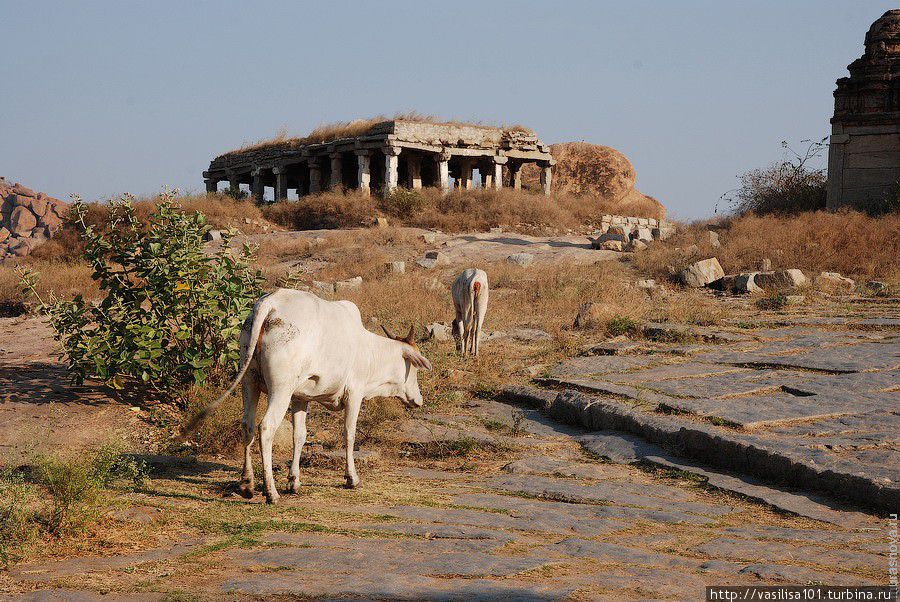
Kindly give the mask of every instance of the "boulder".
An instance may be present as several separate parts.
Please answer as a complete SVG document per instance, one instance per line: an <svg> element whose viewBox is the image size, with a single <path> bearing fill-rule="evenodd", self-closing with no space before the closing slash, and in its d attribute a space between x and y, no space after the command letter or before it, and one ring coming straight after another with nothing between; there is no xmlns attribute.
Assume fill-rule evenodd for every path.
<svg viewBox="0 0 900 602"><path fill-rule="evenodd" d="M517 253L511 255L507 257L507 262L524 267L531 265L534 260L534 256L529 253Z"/></svg>
<svg viewBox="0 0 900 602"><path fill-rule="evenodd" d="M40 195L39 196L31 200L30 210L38 217L42 216L46 211L48 207L48 201Z"/></svg>
<svg viewBox="0 0 900 602"><path fill-rule="evenodd" d="M386 273L393 274L401 274L405 273L405 261L392 261L385 264L385 269Z"/></svg>
<svg viewBox="0 0 900 602"><path fill-rule="evenodd" d="M710 230L707 233L710 245L714 248L719 248L721 245L718 233L714 231Z"/></svg>
<svg viewBox="0 0 900 602"><path fill-rule="evenodd" d="M419 238L428 244L434 244L437 237L435 232L426 232L421 234Z"/></svg>
<svg viewBox="0 0 900 602"><path fill-rule="evenodd" d="M423 258L417 260L417 264L426 269L431 269L436 267L450 264L450 259L446 254L436 250L432 250L426 252Z"/></svg>
<svg viewBox="0 0 900 602"><path fill-rule="evenodd" d="M36 193L32 190L18 183L17 183L12 187L12 191L14 194L29 197L35 197Z"/></svg>
<svg viewBox="0 0 900 602"><path fill-rule="evenodd" d="M638 227L632 235L632 240L639 240L646 243L649 243L653 241L653 237L651 229L644 227Z"/></svg>
<svg viewBox="0 0 900 602"><path fill-rule="evenodd" d="M624 252L626 248L626 243L618 240L606 240L600 244L599 248L602 250L606 250L618 252Z"/></svg>
<svg viewBox="0 0 900 602"><path fill-rule="evenodd" d="M696 288L706 286L720 279L725 275L724 271L716 258L710 258L695 262L680 272L679 276L679 280L687 286Z"/></svg>
<svg viewBox="0 0 900 602"><path fill-rule="evenodd" d="M389 226L389 223L386 217L376 217L374 221L375 226L379 228L385 228Z"/></svg>
<svg viewBox="0 0 900 602"><path fill-rule="evenodd" d="M835 289L849 292L853 290L855 286L855 281L840 274L835 272L822 272L814 279L817 286L828 289Z"/></svg>
<svg viewBox="0 0 900 602"><path fill-rule="evenodd" d="M222 240L222 234L220 230L209 230L204 233L203 240L208 242L213 241L218 241Z"/></svg>
<svg viewBox="0 0 900 602"><path fill-rule="evenodd" d="M808 285L808 280L801 270L797 269L789 269L780 271L768 272L758 272L754 278L756 285L765 289L774 289L797 288Z"/></svg>
<svg viewBox="0 0 900 602"><path fill-rule="evenodd" d="M630 250L634 252L641 251L647 249L648 247L647 243L642 240L638 239L634 239L630 244Z"/></svg>
<svg viewBox="0 0 900 602"><path fill-rule="evenodd" d="M10 229L13 234L18 235L24 235L30 232L37 224L37 220L34 214L27 208L23 206L17 206L12 212L10 218Z"/></svg>
<svg viewBox="0 0 900 602"><path fill-rule="evenodd" d="M611 225L607 230L606 234L611 235L619 235L623 237L621 240L628 242L627 241L630 236L630 228L623 225Z"/></svg>
<svg viewBox="0 0 900 602"><path fill-rule="evenodd" d="M0 243L4 242L9 238L11 234L9 230L8 229L4 227L0 227Z"/></svg>
<svg viewBox="0 0 900 602"><path fill-rule="evenodd" d="M764 292L762 288L756 284L755 279L758 274L757 272L751 272L749 273L742 273L735 276L730 289L735 293L744 294Z"/></svg>

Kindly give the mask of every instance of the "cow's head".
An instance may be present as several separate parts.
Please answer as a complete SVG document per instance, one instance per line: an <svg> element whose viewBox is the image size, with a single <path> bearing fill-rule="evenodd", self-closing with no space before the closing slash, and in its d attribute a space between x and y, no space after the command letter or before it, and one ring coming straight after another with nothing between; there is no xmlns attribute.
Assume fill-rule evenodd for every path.
<svg viewBox="0 0 900 602"><path fill-rule="evenodd" d="M423 398L419 388L417 376L418 370L431 370L432 366L430 362L419 350L414 339L415 327L411 326L409 333L406 337L396 337L386 327L381 326L388 337L402 344L402 356L405 362L405 379L402 388L401 399L410 407L418 408L423 406Z"/></svg>

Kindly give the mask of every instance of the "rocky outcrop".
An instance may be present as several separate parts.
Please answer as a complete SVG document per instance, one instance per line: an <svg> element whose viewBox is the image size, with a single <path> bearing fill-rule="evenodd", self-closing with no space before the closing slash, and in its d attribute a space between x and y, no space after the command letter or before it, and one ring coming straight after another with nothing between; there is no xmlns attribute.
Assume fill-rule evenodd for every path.
<svg viewBox="0 0 900 602"><path fill-rule="evenodd" d="M0 177L0 261L12 260L26 255L53 235L62 224L68 205L61 201L36 192L18 183L13 184Z"/></svg>
<svg viewBox="0 0 900 602"><path fill-rule="evenodd" d="M553 172L551 187L554 193L569 194L596 198L616 204L612 209L621 215L639 215L661 219L665 217L665 207L655 199L641 193L635 188L636 174L634 167L622 153L610 147L582 142L570 142L550 145L550 151L556 162ZM523 183L532 188L538 188L539 172L538 166L524 165L522 175Z"/></svg>

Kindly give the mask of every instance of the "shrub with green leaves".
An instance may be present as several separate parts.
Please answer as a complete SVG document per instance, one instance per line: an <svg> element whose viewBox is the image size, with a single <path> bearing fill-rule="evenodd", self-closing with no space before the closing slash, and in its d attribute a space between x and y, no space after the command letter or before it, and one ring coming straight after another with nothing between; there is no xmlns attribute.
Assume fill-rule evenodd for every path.
<svg viewBox="0 0 900 602"><path fill-rule="evenodd" d="M409 218L422 211L425 207L427 200L419 191L398 187L382 197L379 202L380 208L385 212L396 217L405 218Z"/></svg>
<svg viewBox="0 0 900 602"><path fill-rule="evenodd" d="M88 303L79 295L68 301L53 295L43 300L34 288L39 276L26 270L20 271L23 284L37 300L39 310L47 316L61 345L71 373L78 382L94 377L115 388L141 383L149 390L169 399L190 385L200 385L235 368L239 357L238 336L244 319L262 292L262 274L249 266L253 250L246 245L236 254L227 247L232 233L225 234L217 251L207 254L203 239L209 228L201 212L187 213L176 206L174 193L165 193L145 224L137 219L129 196L112 201L106 223L98 227L85 222L86 206L76 199L71 211L85 245L84 254L105 297L97 304Z"/></svg>

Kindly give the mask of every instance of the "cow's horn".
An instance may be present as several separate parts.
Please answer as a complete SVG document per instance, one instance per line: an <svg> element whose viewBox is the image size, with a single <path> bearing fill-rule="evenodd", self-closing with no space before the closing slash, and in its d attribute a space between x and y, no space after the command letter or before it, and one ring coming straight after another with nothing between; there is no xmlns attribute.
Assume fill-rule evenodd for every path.
<svg viewBox="0 0 900 602"><path fill-rule="evenodd" d="M410 344L414 342L415 329L415 325L411 325L409 332L404 341Z"/></svg>
<svg viewBox="0 0 900 602"><path fill-rule="evenodd" d="M396 340L397 338L388 330L386 326L382 325L382 328L386 336L391 339Z"/></svg>

